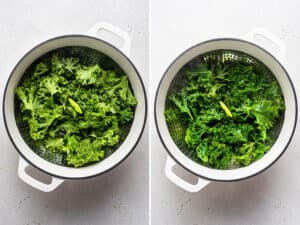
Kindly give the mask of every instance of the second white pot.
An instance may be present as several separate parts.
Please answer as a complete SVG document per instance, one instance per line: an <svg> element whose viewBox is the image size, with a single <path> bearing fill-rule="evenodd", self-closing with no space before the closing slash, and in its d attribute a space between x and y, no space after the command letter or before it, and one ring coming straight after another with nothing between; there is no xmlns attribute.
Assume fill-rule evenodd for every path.
<svg viewBox="0 0 300 225"><path fill-rule="evenodd" d="M191 47L180 55L173 61L164 74L157 89L154 108L156 124L159 135L162 142L169 155L168 156L165 168L165 175L169 180L184 190L191 192L196 192L200 190L212 181L236 181L248 178L257 175L272 165L284 153L288 146L294 133L297 120L297 102L295 89L287 72L281 64L285 55L285 43L274 35L262 29L257 29L248 33L246 37L249 41L233 38L224 38L209 40ZM198 164L189 158L179 149L170 136L164 115L165 106L165 102L169 87L174 78L178 72L183 66L196 57L205 53L215 51L221 49L225 49L243 52L257 59L267 66L274 75L281 87L285 103L285 111L283 124L281 130L277 139L272 147L264 157L248 166L240 168L227 170L220 170L211 168ZM192 184L179 177L174 173L173 168L177 163L190 172L198 176L198 180L196 184ZM267 40L272 42L279 48L274 54L274 56L263 48L253 43L253 39L257 36L263 37Z"/></svg>

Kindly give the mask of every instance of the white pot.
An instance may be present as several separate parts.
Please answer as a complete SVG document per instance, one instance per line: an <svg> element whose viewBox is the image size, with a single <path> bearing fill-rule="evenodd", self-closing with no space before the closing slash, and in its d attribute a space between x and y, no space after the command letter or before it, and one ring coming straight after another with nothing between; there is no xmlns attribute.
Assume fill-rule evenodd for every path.
<svg viewBox="0 0 300 225"><path fill-rule="evenodd" d="M184 52L173 61L164 74L161 80L156 94L155 105L155 116L157 129L161 140L169 155L167 159L165 170L165 175L175 184L189 192L197 192L207 185L211 181L236 181L254 176L260 173L269 167L284 153L288 146L294 133L297 119L297 102L295 90L287 72L279 61L282 61L285 55L285 43L275 36L261 28L247 34L247 38L253 41L254 37L258 35L263 37L268 40L273 42L279 49L276 54L277 58L261 47L251 42L240 39L230 38L224 38L211 40L195 45ZM248 54L256 58L268 67L275 76L281 87L285 103L285 110L282 128L276 141L270 150L266 153L264 157L259 160L254 162L248 166L236 169L220 170L211 168L198 164L186 156L182 152L176 145L170 136L164 115L165 105L165 101L170 84L179 70L187 63L196 57L202 54L220 49L227 49L240 51ZM199 177L197 184L191 184L176 175L172 170L176 163L180 164L181 166Z"/></svg>
<svg viewBox="0 0 300 225"><path fill-rule="evenodd" d="M76 179L87 178L99 175L110 170L120 163L132 152L141 136L145 125L146 117L146 98L145 89L141 78L137 70L128 57L130 48L130 39L128 34L118 28L106 23L98 23L85 35L69 35L57 37L46 41L36 46L22 57L13 70L7 82L4 94L3 103L3 112L6 129L11 140L16 149L21 156L19 162L18 175L23 181L40 190L46 192L52 191L62 183L66 179ZM78 46L89 47L105 54L113 59L123 70L127 74L134 93L138 101L133 122L131 128L127 137L118 149L111 155L100 162L80 168L67 167L54 164L42 158L32 151L23 139L16 124L14 108L14 102L15 90L26 69L36 60L48 52L58 48L66 47L68 46ZM29 176L25 170L30 164L53 177L50 184L43 183ZM98 38L97 37L100 30L114 34L123 40L123 46L120 50L112 45Z"/></svg>

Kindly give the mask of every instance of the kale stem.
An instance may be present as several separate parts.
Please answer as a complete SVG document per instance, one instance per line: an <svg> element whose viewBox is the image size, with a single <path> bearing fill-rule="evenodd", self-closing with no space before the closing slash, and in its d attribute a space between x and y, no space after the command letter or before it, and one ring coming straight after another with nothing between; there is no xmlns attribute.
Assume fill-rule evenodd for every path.
<svg viewBox="0 0 300 225"><path fill-rule="evenodd" d="M227 116L231 118L233 117L231 112L224 102L221 101L219 102L221 107L224 111Z"/></svg>

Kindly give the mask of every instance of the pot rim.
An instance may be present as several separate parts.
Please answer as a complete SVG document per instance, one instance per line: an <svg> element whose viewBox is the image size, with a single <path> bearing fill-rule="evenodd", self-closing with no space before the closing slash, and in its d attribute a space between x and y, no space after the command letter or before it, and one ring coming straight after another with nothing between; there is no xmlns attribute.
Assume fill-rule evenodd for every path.
<svg viewBox="0 0 300 225"><path fill-rule="evenodd" d="M30 165L39 170L51 176L63 179L74 180L85 179L95 177L110 171L119 165L128 158L128 157L133 151L136 147L140 140L145 128L147 117L148 110L147 109L148 106L147 101L146 89L140 74L136 67L127 55L125 54L118 48L106 41L97 37L81 34L68 34L66 35L61 35L50 38L36 45L25 53L18 61L16 65L13 68L6 82L3 94L2 105L2 111L5 128L10 140L13 145L15 149L23 159L27 161ZM133 68L142 87L145 103L145 110L143 124L139 134L134 144L129 152L119 161L111 167L103 171L89 176L79 177L66 177L51 173L39 167L32 162L22 154L21 150L17 146L14 140L13 136L10 132L7 124L5 112L5 103L4 105L8 85L15 71L18 67L21 62L31 53L41 46L45 44L53 41L58 39L69 38L73 37L84 38L92 39L103 43L107 45L115 50L125 58Z"/></svg>
<svg viewBox="0 0 300 225"><path fill-rule="evenodd" d="M174 59L172 61L164 72L160 80L155 94L154 107L154 117L156 129L161 142L170 157L177 163L186 170L195 175L201 178L212 181L221 182L231 182L238 181L250 178L255 176L263 172L273 165L286 151L294 135L297 123L298 113L298 106L297 97L294 85L288 73L280 61L264 48L252 42L247 41L239 38L223 37L225 38L215 38L200 42L190 47L185 50ZM217 41L236 41L248 44L258 48L264 52L270 57L278 64L285 73L290 84L292 88L293 96L295 100L295 113L294 122L291 134L285 146L279 155L270 163L262 169L250 175L241 178L233 179L214 179L203 175L189 169L174 156L163 139L163 134L160 132L158 122L157 113L157 109L158 95L163 81L170 68L174 65L177 60L185 54L193 49L198 47L198 46ZM189 160L193 160L189 158Z"/></svg>

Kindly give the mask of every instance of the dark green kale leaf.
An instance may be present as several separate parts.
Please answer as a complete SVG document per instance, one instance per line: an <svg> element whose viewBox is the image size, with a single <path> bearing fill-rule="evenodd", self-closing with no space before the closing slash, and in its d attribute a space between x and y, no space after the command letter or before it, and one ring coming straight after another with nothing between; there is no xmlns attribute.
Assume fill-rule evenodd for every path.
<svg viewBox="0 0 300 225"><path fill-rule="evenodd" d="M269 132L274 126L279 119L284 110L284 103L280 88L278 84L271 74L262 74L255 70L253 66L243 63L217 60L199 62L190 66L185 66L182 75L187 80L186 85L175 91L169 90L169 95L165 112L165 116L171 136L180 149L191 157L196 161L204 165L219 169L225 169L246 166L262 157L271 147L273 142L270 137Z"/></svg>

